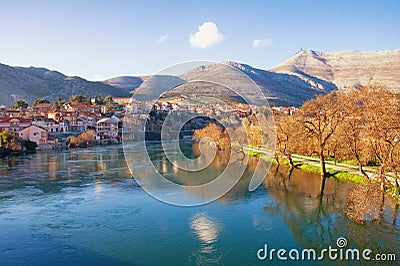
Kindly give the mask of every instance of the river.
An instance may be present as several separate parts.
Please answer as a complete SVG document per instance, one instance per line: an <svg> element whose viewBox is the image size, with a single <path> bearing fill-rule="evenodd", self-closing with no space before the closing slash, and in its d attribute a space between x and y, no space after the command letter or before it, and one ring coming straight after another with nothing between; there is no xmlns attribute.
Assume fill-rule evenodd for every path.
<svg viewBox="0 0 400 266"><path fill-rule="evenodd" d="M263 184L253 192L248 192L249 174L253 168L248 167L238 184L227 194L213 202L195 207L180 207L164 203L148 195L132 178L125 161L122 145L73 150L42 152L2 158L0 162L0 264L25 265L50 264L67 265L109 264L144 265L250 265L283 263L275 257L273 261L259 261L256 252L267 244L269 248L299 249L312 248L318 250L332 246L336 247L336 240L340 237L347 238L347 248L370 249L375 252L400 254L400 231L397 210L387 203L381 224L370 223L361 225L350 222L344 211L348 194L354 185L337 181L332 178L328 178L324 198L320 201L315 197L319 187L319 175L305 172L296 169L287 177L288 170L286 166L272 166ZM217 162L211 165L211 171L219 172L225 164ZM154 158L155 167L165 167L165 158ZM153 154L160 154L161 145L153 143L151 147ZM352 261L351 264L365 264L365 261ZM325 258L324 264L335 263ZM167 165L165 172L174 172ZM323 261L312 261L322 265ZM190 148L186 147L186 153L190 152ZM209 177L206 171L204 179ZM186 197L197 197L190 194Z"/></svg>

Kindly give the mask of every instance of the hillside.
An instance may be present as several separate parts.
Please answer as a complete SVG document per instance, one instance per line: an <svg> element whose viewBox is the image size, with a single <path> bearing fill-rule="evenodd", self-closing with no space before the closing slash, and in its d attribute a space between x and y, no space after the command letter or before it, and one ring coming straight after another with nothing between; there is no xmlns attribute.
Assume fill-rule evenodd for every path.
<svg viewBox="0 0 400 266"><path fill-rule="evenodd" d="M23 99L31 104L35 99L44 97L52 101L59 97L67 99L74 94L82 94L90 96L102 95L103 96L109 95L114 96L130 96L125 90L108 85L101 82L91 82L79 77L68 77L56 71L51 71L47 69L31 67L27 68L19 67L11 67L0 63L0 105L10 106L18 99Z"/></svg>
<svg viewBox="0 0 400 266"><path fill-rule="evenodd" d="M119 76L102 81L102 83L103 83L122 89L127 92L132 92L142 84L149 76L142 76L138 77L134 76Z"/></svg>
<svg viewBox="0 0 400 266"><path fill-rule="evenodd" d="M248 80L247 76L254 80L270 103L272 105L298 106L308 99L315 97L315 95L328 92L336 88L336 87L328 82L322 81L315 78L305 79L292 75L276 73L254 68L248 65L232 62L224 62L224 63L200 66L185 73L175 80L170 76L157 76L146 81L139 88L140 94L147 94L149 99L151 95L159 95L155 92L161 88L165 88L165 85L172 85L168 88L175 88L164 96L166 97L184 95L188 96L192 95L223 96L222 98L226 98L240 100L240 96L235 93L231 90L225 89L221 86L216 86L213 82L225 85L231 88L235 88L240 95L251 96L257 97L257 94L253 92L256 86L251 86L252 82Z"/></svg>
<svg viewBox="0 0 400 266"><path fill-rule="evenodd" d="M400 90L400 49L395 50L370 52L349 51L331 52L318 52L309 50L305 50L298 53L271 70L272 72L289 74L304 78L315 77L334 84L340 89L347 89L367 85L373 82L380 82L393 89Z"/></svg>

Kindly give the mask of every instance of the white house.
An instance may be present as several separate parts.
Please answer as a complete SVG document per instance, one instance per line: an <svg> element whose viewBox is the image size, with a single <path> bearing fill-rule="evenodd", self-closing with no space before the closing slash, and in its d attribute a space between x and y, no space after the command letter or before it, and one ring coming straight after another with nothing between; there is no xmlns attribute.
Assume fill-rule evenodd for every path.
<svg viewBox="0 0 400 266"><path fill-rule="evenodd" d="M44 119L33 121L32 124L44 128L49 132L57 132L61 131L60 126L60 124L53 119L49 118L44 118Z"/></svg>
<svg viewBox="0 0 400 266"><path fill-rule="evenodd" d="M97 135L101 137L109 137L116 138L118 135L118 123L122 122L121 121L121 120L114 116L113 116L109 118L103 118L97 121L96 130Z"/></svg>

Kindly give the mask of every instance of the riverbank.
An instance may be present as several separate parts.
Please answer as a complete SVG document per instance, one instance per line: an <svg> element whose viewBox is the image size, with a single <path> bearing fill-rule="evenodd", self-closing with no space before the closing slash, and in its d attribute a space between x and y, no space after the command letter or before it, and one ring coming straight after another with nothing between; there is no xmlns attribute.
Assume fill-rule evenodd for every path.
<svg viewBox="0 0 400 266"><path fill-rule="evenodd" d="M365 184L368 180L365 176L361 175L357 166L343 163L339 163L336 161L327 159L325 162L326 170L330 177L332 177L340 181L348 182L356 184ZM292 155L292 159L295 168L311 173L321 173L319 158L299 155ZM400 203L400 191L396 186L396 182L391 173L386 173L386 187L385 192L396 200L399 205ZM273 164L278 164L277 160L271 158L272 152L252 146L244 146L243 148L248 154L262 158L266 160L271 160ZM380 182L379 171L374 167L364 167L364 170L368 176L369 180L376 182ZM288 158L278 157L279 164L286 165L290 165Z"/></svg>
<svg viewBox="0 0 400 266"><path fill-rule="evenodd" d="M329 176L341 181L348 182L356 184L365 184L368 180L366 177L360 174L357 167L352 165L340 163L336 163L329 161L326 162L326 170ZM310 157L297 155L294 155L292 158L295 168L300 169L306 172L315 173L320 173L321 169L317 158ZM387 175L386 193L397 201L397 204L400 204L400 196L398 191L395 186L394 179ZM374 182L379 182L380 179L378 178L376 170L369 168L365 170L370 180ZM280 157L278 158L279 164L286 165L290 165L289 160L285 158ZM273 160L273 164L278 164L277 160Z"/></svg>
<svg viewBox="0 0 400 266"><path fill-rule="evenodd" d="M342 167L334 169L327 165L327 172L329 176L341 181L352 182L350 183L361 184L367 180L365 176L361 175L350 169L345 169ZM295 168L303 170L307 172L320 173L321 169L319 165L315 165L313 160L308 161L304 159L302 160L298 160L293 158L294 166ZM289 165L289 160L285 158L278 158L280 164L285 165ZM275 159L272 163L278 164Z"/></svg>

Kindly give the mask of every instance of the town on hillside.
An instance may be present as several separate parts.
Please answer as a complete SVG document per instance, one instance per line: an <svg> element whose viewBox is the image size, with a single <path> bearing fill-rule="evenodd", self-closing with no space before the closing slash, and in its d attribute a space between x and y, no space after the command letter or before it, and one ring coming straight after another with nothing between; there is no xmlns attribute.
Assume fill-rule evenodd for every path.
<svg viewBox="0 0 400 266"><path fill-rule="evenodd" d="M6 144L3 135L8 134L8 138L13 137L36 143L37 149L52 149L71 146L87 146L88 144L115 143L121 142L122 122L126 108L131 104L131 98L112 98L108 96L103 99L100 95L92 99L82 95L75 95L66 102L59 98L54 104L45 99L37 99L31 107L23 100L18 100L12 108L0 108L0 131L2 135L2 148ZM78 140L81 133L90 133L90 142L80 143L72 143L73 139Z"/></svg>

